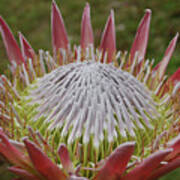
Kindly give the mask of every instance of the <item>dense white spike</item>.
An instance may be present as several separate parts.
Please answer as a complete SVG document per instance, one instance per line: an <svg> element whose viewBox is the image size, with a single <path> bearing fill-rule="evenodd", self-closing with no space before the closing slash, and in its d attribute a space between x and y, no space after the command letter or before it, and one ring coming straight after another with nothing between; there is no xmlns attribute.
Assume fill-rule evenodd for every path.
<svg viewBox="0 0 180 180"><path fill-rule="evenodd" d="M154 92L156 94L156 96L163 85L166 80L167 80L167 76L163 76L163 78L159 84L156 88Z"/></svg>
<svg viewBox="0 0 180 180"><path fill-rule="evenodd" d="M35 80L37 76L34 68L32 63L32 59L30 57L28 60L29 67L31 74L30 72L31 76L33 76ZM33 78L32 77L32 79L33 79Z"/></svg>
<svg viewBox="0 0 180 180"><path fill-rule="evenodd" d="M39 59L41 68L43 75L47 73L46 72L44 61L43 55L44 51L43 50L39 50Z"/></svg>
<svg viewBox="0 0 180 180"><path fill-rule="evenodd" d="M22 68L24 76L25 81L27 86L31 85L30 84L30 83L27 71L26 72L25 64L22 64Z"/></svg>
<svg viewBox="0 0 180 180"><path fill-rule="evenodd" d="M138 57L138 50L135 54L133 61L133 62L130 69L130 73L133 74L135 66L137 65Z"/></svg>
<svg viewBox="0 0 180 180"><path fill-rule="evenodd" d="M173 89L172 96L176 96L175 95L180 88L180 81L179 83L178 81Z"/></svg>
<svg viewBox="0 0 180 180"><path fill-rule="evenodd" d="M107 64L89 60L81 62L79 58L77 62L65 65L58 68L38 80L37 85L38 87L30 93L30 97L33 97L33 103L35 102L40 104L38 108L39 113L36 116L35 121L42 115L49 114L44 122L51 122L49 130L62 127L61 135L66 136L69 128L72 127L72 131L69 133L68 142L71 143L77 138L79 138L83 133L83 142L88 144L91 134L94 138L97 147L104 138L104 130L106 130L108 134L108 141L111 142L117 137L116 127L118 127L121 135L126 137L126 129L132 137L135 135L134 128L135 128L135 124L141 128L144 128L139 119L142 116L146 124L150 127L149 118L154 115L155 104L152 99L151 94L144 85L129 73L113 66L113 64ZM79 54L81 50L78 48Z"/></svg>
<svg viewBox="0 0 180 180"><path fill-rule="evenodd" d="M128 53L126 50L122 56L121 55L120 62L120 68L121 70L124 65L126 61L126 57ZM122 59L122 57L123 57L123 58Z"/></svg>
<svg viewBox="0 0 180 180"><path fill-rule="evenodd" d="M149 66L148 65L146 73L143 80L143 83L146 85L148 79L151 73L151 67Z"/></svg>
<svg viewBox="0 0 180 180"><path fill-rule="evenodd" d="M115 58L117 61L121 56L121 51L118 51Z"/></svg>

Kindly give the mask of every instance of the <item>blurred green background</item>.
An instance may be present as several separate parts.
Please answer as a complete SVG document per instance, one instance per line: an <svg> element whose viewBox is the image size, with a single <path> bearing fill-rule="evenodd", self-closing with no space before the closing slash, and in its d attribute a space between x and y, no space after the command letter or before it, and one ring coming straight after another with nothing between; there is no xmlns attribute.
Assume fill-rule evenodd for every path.
<svg viewBox="0 0 180 180"><path fill-rule="evenodd" d="M63 16L71 45L75 43L78 44L80 37L80 30L81 16L86 2L90 2L91 8L92 25L94 30L95 42L96 46L98 47L103 29L107 18L111 9L114 8L115 13L117 44L117 48L121 50L130 50L131 45L139 22L141 18L144 14L144 10L149 7L152 11L152 17L149 42L146 57L150 59L154 58L156 63L160 61L169 42L175 35L178 32L180 32L180 0L88 0L56 0L56 1L60 8ZM17 32L21 31L29 41L36 51L39 49L43 49L52 51L51 44L50 18L51 0L0 0L0 13L10 26L16 38L17 38ZM171 75L180 65L180 41L179 39L176 50L166 72ZM2 41L0 36L0 74L6 70L8 61ZM180 172L179 176L176 170L162 180L180 180Z"/></svg>
<svg viewBox="0 0 180 180"><path fill-rule="evenodd" d="M119 50L129 50L131 46L139 21L144 14L144 10L149 7L152 11L152 17L150 33L147 55L146 57L151 59L155 57L156 63L161 59L166 48L170 40L175 36L176 32L180 32L180 0L88 0L56 0L56 1L60 8L63 16L71 44L79 43L80 35L80 30L81 16L86 2L89 2L91 6L91 14L96 46L99 44L102 31L111 8L115 10L117 44ZM51 50L50 12L51 8L51 0L0 0L0 13L8 23L17 39L17 32L20 31L24 34L35 49L36 50L41 49ZM180 41L179 41L175 52L168 68L168 74L174 72L180 64ZM7 58L3 44L0 38L0 72L4 71L6 67Z"/></svg>

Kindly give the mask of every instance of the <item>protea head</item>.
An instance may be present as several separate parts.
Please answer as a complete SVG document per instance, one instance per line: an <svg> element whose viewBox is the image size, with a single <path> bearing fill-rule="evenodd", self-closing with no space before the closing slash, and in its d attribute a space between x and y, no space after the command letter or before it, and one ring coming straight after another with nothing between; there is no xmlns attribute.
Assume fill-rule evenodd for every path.
<svg viewBox="0 0 180 180"><path fill-rule="evenodd" d="M8 73L0 76L0 140L0 152L4 160L8 161L8 169L21 179L34 180L90 179L107 180L119 179L124 180L150 180L158 178L180 166L179 107L179 70L168 79L165 75L165 71L176 45L178 33L170 43L161 62L155 68L153 62L145 59L151 15L151 10L147 9L139 26L129 54L125 52L116 51L114 12L111 11L104 30L99 48L95 48L93 44L93 32L90 20L90 8L87 3L83 13L81 28L81 38L80 45L72 48L69 42L61 14L55 2L53 0L51 19L52 34L53 56L48 52L41 50L37 54L33 49L23 35L19 32L21 50L18 45L5 21L0 16L0 28L4 44L11 64Z"/></svg>

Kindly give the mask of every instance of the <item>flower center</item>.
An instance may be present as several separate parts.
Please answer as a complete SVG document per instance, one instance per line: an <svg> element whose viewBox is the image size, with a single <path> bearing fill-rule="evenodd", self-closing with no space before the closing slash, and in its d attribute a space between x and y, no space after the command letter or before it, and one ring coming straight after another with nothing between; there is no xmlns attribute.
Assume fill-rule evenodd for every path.
<svg viewBox="0 0 180 180"><path fill-rule="evenodd" d="M150 122L153 117L157 115L155 104L153 101L151 93L145 86L129 73L113 66L113 65L90 61L85 61L83 62L75 62L58 68L50 73L39 79L37 83L35 84L36 88L30 92L30 97L33 99L32 102L39 105L34 121L38 121L41 116L45 116L43 123L49 123L48 130L61 129L60 136L68 139L68 144L72 144L77 139L82 137L84 145L85 144L89 143L91 135L93 136L93 145L98 148L101 142L106 138L104 132L108 134L107 140L110 143L117 139L119 133L122 137L126 137L129 133L130 136L135 136L135 130L137 126L139 128L152 127Z"/></svg>

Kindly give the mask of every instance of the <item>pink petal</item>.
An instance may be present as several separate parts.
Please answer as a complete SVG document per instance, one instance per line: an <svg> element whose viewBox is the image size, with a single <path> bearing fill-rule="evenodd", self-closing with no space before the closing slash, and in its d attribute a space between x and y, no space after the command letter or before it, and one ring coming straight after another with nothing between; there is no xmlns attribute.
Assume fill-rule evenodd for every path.
<svg viewBox="0 0 180 180"><path fill-rule="evenodd" d="M131 65L133 60L134 60L136 52L138 52L138 62L142 61L144 59L146 52L149 35L149 32L151 16L151 10L149 9L147 9L145 14L139 25L138 29L137 30L135 38L130 51L130 63Z"/></svg>
<svg viewBox="0 0 180 180"><path fill-rule="evenodd" d="M0 128L0 141L1 139L0 148L0 153L7 158L7 160L13 164L14 164L18 166L24 167L28 167L27 162L28 164L28 162L23 153L21 152L10 143L7 137Z"/></svg>
<svg viewBox="0 0 180 180"><path fill-rule="evenodd" d="M53 0L52 5L51 23L52 33L52 38L53 52L56 57L58 51L59 51L60 48L67 49L68 49L68 44L69 44L67 35L64 24L60 11L57 5L54 0Z"/></svg>
<svg viewBox="0 0 180 180"><path fill-rule="evenodd" d="M135 143L133 142L128 142L130 143L125 143L121 145L108 157L107 161L102 169L100 170L95 179L98 180L108 180L112 179L112 180L119 177L120 179L120 177L125 170L128 163L131 157L134 150Z"/></svg>
<svg viewBox="0 0 180 180"><path fill-rule="evenodd" d="M173 150L167 157L166 159L172 159L173 158L180 153L180 135L177 136L177 137L172 140L168 143L168 148L172 148Z"/></svg>
<svg viewBox="0 0 180 180"><path fill-rule="evenodd" d="M32 47L31 46L22 34L22 33L19 32L19 36L21 47L22 54L25 60L26 59L31 58L33 61L33 59L35 55L35 53Z"/></svg>
<svg viewBox="0 0 180 180"><path fill-rule="evenodd" d="M159 79L161 80L166 70L168 64L170 60L175 49L175 48L179 34L177 33L176 35L169 44L168 48L166 49L165 54L161 62L158 64L156 66L153 70L153 72L158 72L159 74Z"/></svg>
<svg viewBox="0 0 180 180"><path fill-rule="evenodd" d="M152 175L153 176L151 176L146 180L156 180L161 177L170 172L180 167L180 158L178 158L174 160L171 162L167 162L169 163L165 165L155 171Z"/></svg>
<svg viewBox="0 0 180 180"><path fill-rule="evenodd" d="M109 16L103 33L101 41L100 48L101 49L103 50L103 58L105 54L107 51L107 61L108 63L112 62L112 59L116 51L116 44L115 29L114 16L114 12L112 9L110 16Z"/></svg>
<svg viewBox="0 0 180 180"><path fill-rule="evenodd" d="M166 93L171 89L171 86L175 86L177 83L178 82L180 81L180 67L173 75L169 77L169 78L165 84L163 88L162 96Z"/></svg>
<svg viewBox="0 0 180 180"><path fill-rule="evenodd" d="M162 176L179 167L180 167L180 159L179 155L180 151L180 135L178 135L178 136L169 142L167 146L169 147L167 148L171 148L174 150L165 157L165 161L168 161L168 163L164 165L160 168L155 171L152 175L152 176L149 177L149 180L153 180L153 179L155 180Z"/></svg>
<svg viewBox="0 0 180 180"><path fill-rule="evenodd" d="M90 15L90 7L88 3L87 3L83 13L81 27L81 38L80 45L81 43L81 48L86 49L84 48L88 47L89 44L93 44L94 40L93 36L93 32L91 24Z"/></svg>
<svg viewBox="0 0 180 180"><path fill-rule="evenodd" d="M173 85L177 85L175 84L180 81L180 68L171 76L170 77L168 80L168 83L172 83Z"/></svg>
<svg viewBox="0 0 180 180"><path fill-rule="evenodd" d="M59 148L58 152L61 162L62 165L65 170L69 173L71 172L72 174L74 170L72 162L71 162L68 150L65 144L61 144Z"/></svg>
<svg viewBox="0 0 180 180"><path fill-rule="evenodd" d="M122 180L144 180L151 175L152 172L159 166L160 162L164 160L164 159L168 154L172 152L171 148L166 150L161 150L154 153L148 157L133 169L126 175L125 176Z"/></svg>
<svg viewBox="0 0 180 180"><path fill-rule="evenodd" d="M26 139L24 139L24 142L28 151L28 153L37 171L42 175L48 180L54 180L56 179L61 180L65 180L66 178L66 177L62 171L58 168L58 166L51 161L37 146L28 140Z"/></svg>
<svg viewBox="0 0 180 180"><path fill-rule="evenodd" d="M10 143L19 151L23 153L27 151L26 150L24 144L13 140L9 140Z"/></svg>
<svg viewBox="0 0 180 180"><path fill-rule="evenodd" d="M40 179L31 174L25 170L21 169L17 167L9 167L8 170L9 170L15 174L23 178L23 180L40 180Z"/></svg>
<svg viewBox="0 0 180 180"><path fill-rule="evenodd" d="M24 63L25 61L21 53L21 51L10 29L6 23L0 15L0 31L2 35L2 37L6 50L8 57L10 61L10 62L14 61L18 64Z"/></svg>

